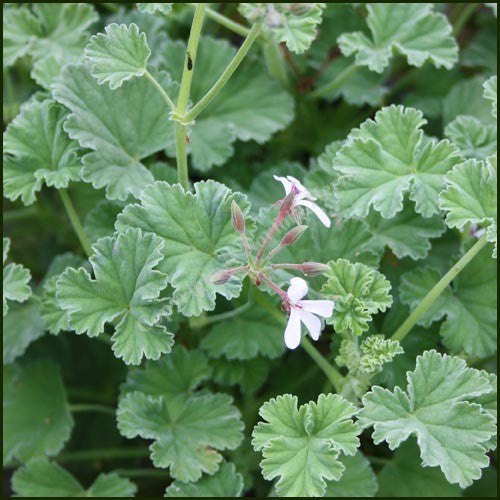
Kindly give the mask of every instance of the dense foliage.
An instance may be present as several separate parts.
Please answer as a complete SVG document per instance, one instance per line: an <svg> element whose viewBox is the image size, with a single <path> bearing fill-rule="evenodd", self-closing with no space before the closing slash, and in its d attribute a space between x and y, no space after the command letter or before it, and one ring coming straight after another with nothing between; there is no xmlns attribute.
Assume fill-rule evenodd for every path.
<svg viewBox="0 0 500 500"><path fill-rule="evenodd" d="M36 3L3 5L4 150L3 327L3 423L4 494L22 496L108 496L227 497L496 496L497 4L321 4Z"/></svg>

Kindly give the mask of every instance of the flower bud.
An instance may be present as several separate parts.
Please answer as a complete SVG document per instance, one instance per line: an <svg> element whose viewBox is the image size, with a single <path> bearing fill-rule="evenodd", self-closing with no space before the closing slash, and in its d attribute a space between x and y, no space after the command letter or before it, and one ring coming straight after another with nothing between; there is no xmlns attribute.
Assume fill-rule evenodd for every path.
<svg viewBox="0 0 500 500"><path fill-rule="evenodd" d="M309 226L303 225L299 225L290 230L282 239L279 245L282 247L283 246L291 245L297 241L308 227Z"/></svg>
<svg viewBox="0 0 500 500"><path fill-rule="evenodd" d="M289 215L292 211L292 210L294 203L295 198L295 194L294 190L291 190L289 194L282 200L280 208L278 215L279 222L283 221L287 215Z"/></svg>
<svg viewBox="0 0 500 500"><path fill-rule="evenodd" d="M305 262L299 266L301 271L305 274L309 276L313 276L321 274L331 269L328 265L322 263L312 262Z"/></svg>
<svg viewBox="0 0 500 500"><path fill-rule="evenodd" d="M226 283L230 278L232 274L232 273L226 270L222 270L213 274L210 278L210 282L217 285L221 285Z"/></svg>
<svg viewBox="0 0 500 500"><path fill-rule="evenodd" d="M233 199L231 206L231 219L233 227L241 234L245 233L245 222L243 214L240 208L237 203Z"/></svg>

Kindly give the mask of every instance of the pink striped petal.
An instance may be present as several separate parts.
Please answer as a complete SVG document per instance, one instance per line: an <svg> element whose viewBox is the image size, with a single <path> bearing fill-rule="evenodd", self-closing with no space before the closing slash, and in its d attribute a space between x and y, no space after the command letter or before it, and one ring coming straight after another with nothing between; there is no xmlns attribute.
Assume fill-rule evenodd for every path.
<svg viewBox="0 0 500 500"><path fill-rule="evenodd" d="M288 195L290 193L292 186L292 184L287 178L274 175L273 174L274 179L282 183L285 190L286 195Z"/></svg>

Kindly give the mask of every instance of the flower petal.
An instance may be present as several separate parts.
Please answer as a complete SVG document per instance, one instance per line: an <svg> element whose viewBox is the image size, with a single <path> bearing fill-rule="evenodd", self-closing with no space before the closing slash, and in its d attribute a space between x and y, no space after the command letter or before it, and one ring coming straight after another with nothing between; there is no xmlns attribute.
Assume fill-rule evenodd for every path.
<svg viewBox="0 0 500 500"><path fill-rule="evenodd" d="M334 307L334 301L328 300L302 300L297 304L300 306L306 311L327 318L331 317Z"/></svg>
<svg viewBox="0 0 500 500"><path fill-rule="evenodd" d="M301 205L306 207L313 211L314 213L318 218L326 227L330 227L331 223L330 219L326 214L319 206L312 202L307 200L299 200L296 205Z"/></svg>
<svg viewBox="0 0 500 500"><path fill-rule="evenodd" d="M290 349L295 349L300 344L301 338L301 325L300 321L299 312L295 308L291 308L290 316L288 320L287 326L284 333L284 338L286 346Z"/></svg>
<svg viewBox="0 0 500 500"><path fill-rule="evenodd" d="M299 193L297 196L298 199L301 199L306 198L312 200L316 200L301 182L297 179L292 176L287 176L288 181L295 186Z"/></svg>
<svg viewBox="0 0 500 500"><path fill-rule="evenodd" d="M321 330L321 323L320 319L315 316L311 313L304 310L298 310L298 312L300 319L305 325L309 331L310 335L314 340L318 340Z"/></svg>
<svg viewBox="0 0 500 500"><path fill-rule="evenodd" d="M292 182L290 182L287 178L274 175L273 174L274 179L282 183L285 190L286 195L288 195L290 192L292 188Z"/></svg>
<svg viewBox="0 0 500 500"><path fill-rule="evenodd" d="M306 295L308 291L308 287L307 282L303 279L299 277L295 277L290 280L290 285L287 291L288 298L292 304L296 304L300 300Z"/></svg>

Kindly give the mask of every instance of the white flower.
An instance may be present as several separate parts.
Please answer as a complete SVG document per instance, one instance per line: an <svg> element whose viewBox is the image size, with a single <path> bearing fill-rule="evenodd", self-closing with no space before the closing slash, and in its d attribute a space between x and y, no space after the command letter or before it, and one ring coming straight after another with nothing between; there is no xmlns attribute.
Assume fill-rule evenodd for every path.
<svg viewBox="0 0 500 500"><path fill-rule="evenodd" d="M310 335L314 340L318 340L321 329L321 322L317 315L327 318L331 316L334 308L334 302L330 300L300 300L307 294L308 288L307 284L303 278L295 277L290 280L291 284L287 291L288 301L288 305L290 308L290 315L284 335L286 346L291 349L295 349L300 344L301 336L301 322L303 322L309 331Z"/></svg>
<svg viewBox="0 0 500 500"><path fill-rule="evenodd" d="M295 194L293 205L293 207L302 206L309 208L326 227L330 227L331 222L330 219L322 209L315 203L313 203L316 199L298 180L291 176L283 177L274 175L274 179L282 183L285 189L286 195L288 195L292 190Z"/></svg>

